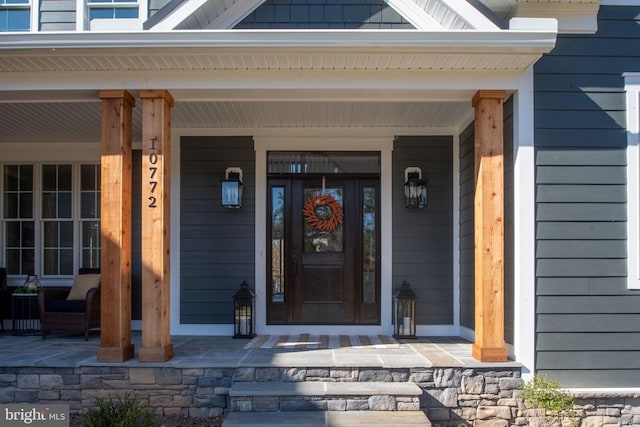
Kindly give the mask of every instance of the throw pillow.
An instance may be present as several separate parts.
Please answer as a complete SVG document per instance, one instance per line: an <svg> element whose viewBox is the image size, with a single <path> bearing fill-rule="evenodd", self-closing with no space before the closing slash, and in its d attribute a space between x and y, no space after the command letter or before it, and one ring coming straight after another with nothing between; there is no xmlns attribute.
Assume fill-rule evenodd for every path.
<svg viewBox="0 0 640 427"><path fill-rule="evenodd" d="M92 288L98 287L100 284L100 274L79 274L75 276L73 285L71 289L67 298L69 300L82 300L86 299L86 295L88 291Z"/></svg>

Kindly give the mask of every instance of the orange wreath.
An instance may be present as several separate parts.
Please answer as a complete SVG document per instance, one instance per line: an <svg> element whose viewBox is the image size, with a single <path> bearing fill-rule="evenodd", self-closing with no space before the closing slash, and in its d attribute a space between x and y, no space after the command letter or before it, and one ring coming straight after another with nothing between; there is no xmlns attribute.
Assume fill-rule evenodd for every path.
<svg viewBox="0 0 640 427"><path fill-rule="evenodd" d="M303 209L303 214L307 223L312 227L321 231L332 231L336 229L343 219L343 210L338 201L332 196L328 194L311 197L305 202Z"/></svg>

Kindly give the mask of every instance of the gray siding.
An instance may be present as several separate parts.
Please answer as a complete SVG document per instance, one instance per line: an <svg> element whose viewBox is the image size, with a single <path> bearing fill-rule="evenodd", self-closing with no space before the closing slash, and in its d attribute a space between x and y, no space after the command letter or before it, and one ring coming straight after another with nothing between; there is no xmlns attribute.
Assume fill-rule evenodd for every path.
<svg viewBox="0 0 640 427"><path fill-rule="evenodd" d="M255 272L255 224L255 155L252 137L183 137L181 141L181 225L180 276L181 322L189 324L232 324L232 297L245 279L253 289ZM220 206L220 182L224 177L225 168L238 165L243 171L244 192L243 207L237 210L227 210Z"/></svg>
<svg viewBox="0 0 640 427"><path fill-rule="evenodd" d="M142 150L134 150L132 154L132 222L131 226L132 230L131 267L131 274L132 320L140 320L142 317L142 255L141 251L142 245L142 223L141 219L142 213Z"/></svg>
<svg viewBox="0 0 640 427"><path fill-rule="evenodd" d="M437 325L453 323L452 238L452 181L453 165L451 137L424 137L398 137L394 143L393 160L393 207L393 289L398 289L404 280L408 281L416 294L416 319L419 324ZM423 178L428 179L428 205L422 209L406 209L403 188L405 167L418 166L423 170Z"/></svg>
<svg viewBox="0 0 640 427"><path fill-rule="evenodd" d="M241 29L395 29L399 28L408 29L415 28L401 17L398 13L382 0L317 0L311 1L289 0L267 0L234 28Z"/></svg>
<svg viewBox="0 0 640 427"><path fill-rule="evenodd" d="M514 218L513 155L513 98L511 97L505 102L503 107L504 117L504 255L504 338L507 343L513 344L514 330Z"/></svg>
<svg viewBox="0 0 640 427"><path fill-rule="evenodd" d="M460 147L459 154L460 193L459 214L460 270L460 324L465 327L473 329L475 324L474 311L475 306L474 269L474 190L475 183L474 154L474 125L470 124L462 133L459 138Z"/></svg>
<svg viewBox="0 0 640 427"><path fill-rule="evenodd" d="M161 9L171 2L171 0L149 0L148 11L148 17L152 17L153 16Z"/></svg>
<svg viewBox="0 0 640 427"><path fill-rule="evenodd" d="M40 31L75 31L76 25L76 0L41 0L40 5Z"/></svg>
<svg viewBox="0 0 640 427"><path fill-rule="evenodd" d="M556 48L535 65L536 223L536 369L553 377L570 387L627 387L640 385L640 293L626 290L626 146L623 71L640 71L640 8L601 6L599 14L599 29L596 35L559 36Z"/></svg>

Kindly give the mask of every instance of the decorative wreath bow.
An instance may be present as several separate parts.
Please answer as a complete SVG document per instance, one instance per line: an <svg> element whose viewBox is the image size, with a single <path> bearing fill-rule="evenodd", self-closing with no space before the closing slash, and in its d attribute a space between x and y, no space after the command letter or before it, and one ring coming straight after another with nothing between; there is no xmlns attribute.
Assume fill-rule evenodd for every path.
<svg viewBox="0 0 640 427"><path fill-rule="evenodd" d="M334 197L329 194L323 194L308 198L303 207L303 214L307 223L312 227L320 231L332 231L336 229L343 219L343 210L340 204Z"/></svg>

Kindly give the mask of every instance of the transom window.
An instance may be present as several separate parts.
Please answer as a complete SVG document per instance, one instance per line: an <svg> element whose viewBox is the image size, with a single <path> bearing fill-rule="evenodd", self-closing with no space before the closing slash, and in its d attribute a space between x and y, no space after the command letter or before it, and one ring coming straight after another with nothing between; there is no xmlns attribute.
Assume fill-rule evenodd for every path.
<svg viewBox="0 0 640 427"><path fill-rule="evenodd" d="M81 267L99 268L100 262L100 166L96 164L34 164L3 165L3 199L2 207L4 259L10 275L38 274L44 276L71 276Z"/></svg>
<svg viewBox="0 0 640 427"><path fill-rule="evenodd" d="M30 30L30 0L0 0L0 32L21 32Z"/></svg>

